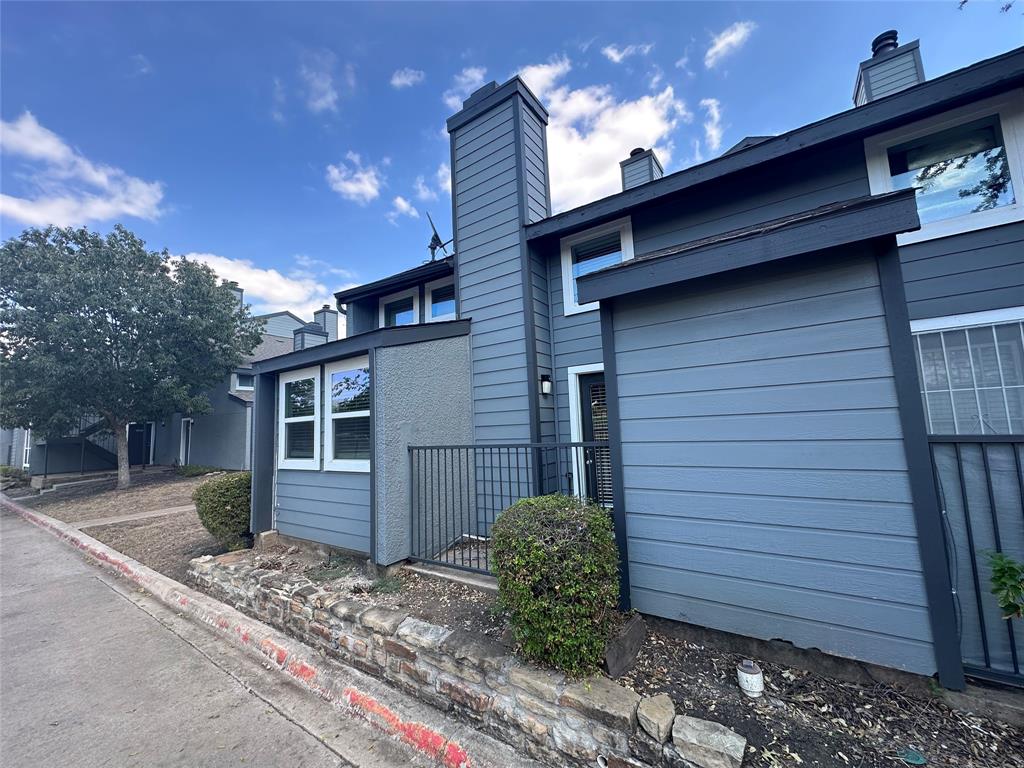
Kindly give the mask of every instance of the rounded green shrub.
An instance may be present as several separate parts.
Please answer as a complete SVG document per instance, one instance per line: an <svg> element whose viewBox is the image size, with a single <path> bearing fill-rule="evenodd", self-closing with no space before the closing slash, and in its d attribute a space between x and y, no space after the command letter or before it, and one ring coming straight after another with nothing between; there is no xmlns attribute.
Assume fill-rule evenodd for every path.
<svg viewBox="0 0 1024 768"><path fill-rule="evenodd" d="M509 615L512 628L524 656L533 661L554 666L573 676L582 676L594 670L603 656L612 614L618 603L619 589L619 558L609 511L599 506L583 503L575 497L556 494L520 500L500 514L492 528L493 566L498 580L500 605Z"/></svg>
<svg viewBox="0 0 1024 768"><path fill-rule="evenodd" d="M192 494L200 520L205 528L227 549L231 550L244 548L250 545L251 472L236 472L209 480L196 488Z"/></svg>

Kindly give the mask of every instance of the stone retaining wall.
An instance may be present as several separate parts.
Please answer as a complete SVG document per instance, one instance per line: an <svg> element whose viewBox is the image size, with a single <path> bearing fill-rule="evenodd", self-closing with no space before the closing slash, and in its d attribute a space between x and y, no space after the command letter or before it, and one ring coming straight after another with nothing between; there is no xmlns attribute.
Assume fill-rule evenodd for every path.
<svg viewBox="0 0 1024 768"><path fill-rule="evenodd" d="M676 715L671 700L665 695L645 699L601 675L579 682L567 681L563 675L527 665L510 656L506 648L486 638L428 623L400 611L366 605L320 588L304 577L232 562L231 554L220 558L202 557L191 562L188 577L209 594L318 648L326 654L382 679L441 709L473 721L478 728L551 765L606 765L615 767L670 766L681 768L740 768L746 740L717 723Z"/></svg>

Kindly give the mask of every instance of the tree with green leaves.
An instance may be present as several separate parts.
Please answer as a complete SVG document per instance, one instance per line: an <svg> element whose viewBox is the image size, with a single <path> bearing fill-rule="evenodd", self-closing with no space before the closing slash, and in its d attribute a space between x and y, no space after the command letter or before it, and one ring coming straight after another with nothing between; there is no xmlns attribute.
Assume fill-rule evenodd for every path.
<svg viewBox="0 0 1024 768"><path fill-rule="evenodd" d="M251 353L261 338L261 325L238 300L237 295L204 264L147 250L144 242L119 224L105 237L82 228L29 229L0 246L0 424L33 428L33 434L53 438L70 433L86 417L99 417L117 440L118 488L130 486L127 428L128 423L161 419L174 412L202 414L211 408L205 392L222 380Z"/></svg>

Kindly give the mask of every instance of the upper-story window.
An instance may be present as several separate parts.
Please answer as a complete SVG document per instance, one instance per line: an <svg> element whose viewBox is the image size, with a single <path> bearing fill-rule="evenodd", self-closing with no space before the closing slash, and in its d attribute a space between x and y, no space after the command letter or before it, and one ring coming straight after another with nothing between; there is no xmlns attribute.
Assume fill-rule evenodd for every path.
<svg viewBox="0 0 1024 768"><path fill-rule="evenodd" d="M319 469L320 445L319 406L320 371L319 366L280 374L279 379L279 432L278 463L279 468Z"/></svg>
<svg viewBox="0 0 1024 768"><path fill-rule="evenodd" d="M236 390L245 391L250 391L254 389L254 374L240 374L236 374Z"/></svg>
<svg viewBox="0 0 1024 768"><path fill-rule="evenodd" d="M419 322L419 301L417 289L407 291L383 297L379 300L379 325L383 328L415 324Z"/></svg>
<svg viewBox="0 0 1024 768"><path fill-rule="evenodd" d="M370 373L368 357L362 356L332 363L325 367L325 402L327 409L325 469L348 471L370 471Z"/></svg>
<svg viewBox="0 0 1024 768"><path fill-rule="evenodd" d="M600 305L596 302L580 304L578 300L577 278L604 268L633 258L633 241L630 218L625 218L561 239L561 264L564 314L568 315L598 309Z"/></svg>
<svg viewBox="0 0 1024 768"><path fill-rule="evenodd" d="M456 319L455 287L452 277L427 284L425 291L427 310L427 321L432 322L452 320Z"/></svg>
<svg viewBox="0 0 1024 768"><path fill-rule="evenodd" d="M922 398L929 432L933 434L1024 434L1024 308L977 313L973 315L912 322Z"/></svg>
<svg viewBox="0 0 1024 768"><path fill-rule="evenodd" d="M917 207L922 226L920 231L897 236L901 244L951 235L1024 219L1021 195L1024 190L1024 166L1021 159L1024 146L1024 92L1017 90L1007 95L983 101L865 140L865 148L870 186L873 194L913 187L917 189Z"/></svg>

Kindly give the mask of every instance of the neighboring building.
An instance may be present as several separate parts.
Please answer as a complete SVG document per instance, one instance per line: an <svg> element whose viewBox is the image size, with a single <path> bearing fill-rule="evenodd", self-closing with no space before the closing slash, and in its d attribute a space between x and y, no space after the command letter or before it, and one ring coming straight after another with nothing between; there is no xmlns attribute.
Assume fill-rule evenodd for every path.
<svg viewBox="0 0 1024 768"><path fill-rule="evenodd" d="M250 356L207 393L211 408L208 413L192 415L174 413L158 421L132 423L128 427L129 464L133 467L156 465L169 466L191 464L238 470L250 468L254 363L292 350L295 333L312 325L290 312L282 311L255 317L264 323L262 339ZM21 456L31 475L43 475L114 470L117 466L116 443L100 419L83 419L79 429L60 439L32 441L29 430L0 430L0 453L4 458ZM338 332L338 312L327 305L314 313L315 327L328 338L336 339ZM241 303L243 290L233 286Z"/></svg>
<svg viewBox="0 0 1024 768"><path fill-rule="evenodd" d="M962 687L963 671L1024 685L1013 626L1000 619L986 580L986 548L1024 558L1021 461L1024 443L1024 47L927 82L916 42L901 46L886 32L858 71L853 109L775 137L749 137L717 159L665 176L652 151L633 152L622 164L623 192L551 216L544 108L520 79L481 87L450 120L455 255L337 295L348 314L348 336L257 363L252 526L356 550L385 565L408 557L451 562L451 552L476 552L461 567L486 568L486 543L492 517L521 495L562 490L594 497L611 506L622 559L623 601L641 612L939 677L946 686Z"/></svg>
<svg viewBox="0 0 1024 768"><path fill-rule="evenodd" d="M29 470L32 441L31 436L31 430L19 428L0 428L0 465Z"/></svg>

